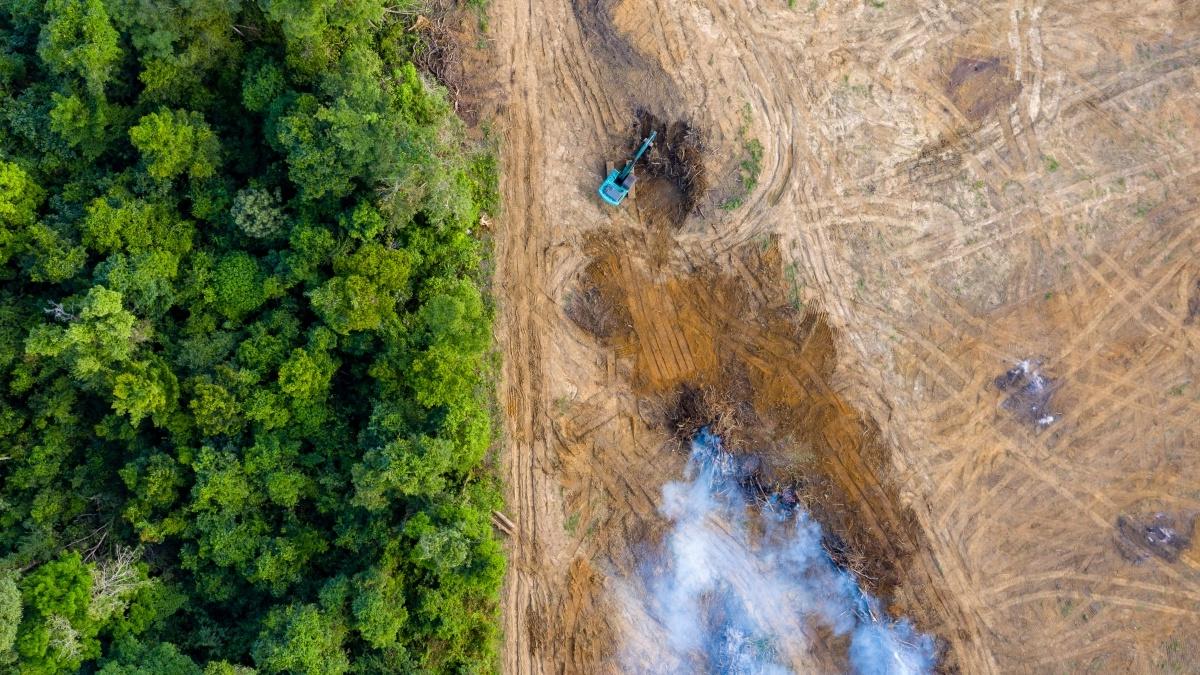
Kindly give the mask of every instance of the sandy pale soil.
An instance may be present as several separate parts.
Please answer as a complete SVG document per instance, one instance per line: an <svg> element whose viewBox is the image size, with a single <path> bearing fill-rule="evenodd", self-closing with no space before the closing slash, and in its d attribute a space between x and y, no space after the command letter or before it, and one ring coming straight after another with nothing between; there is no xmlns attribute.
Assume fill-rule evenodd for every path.
<svg viewBox="0 0 1200 675"><path fill-rule="evenodd" d="M616 673L636 623L622 614L613 590L661 540L660 486L679 477L685 459L672 439L688 419L690 390L745 449L764 457L768 474L795 483L864 585L939 639L941 668L973 673L1195 672L1200 646L1200 554L1188 541L1200 503L1200 380L1196 363L1200 329L1200 160L1200 4L1191 1L993 2L786 0L492 0L483 59L475 67L482 115L494 117L503 149L503 212L494 220L508 511L516 525L504 598L506 673ZM619 162L651 127L661 135L634 198L616 210L593 194L607 162ZM745 164L754 165L755 141L762 147L758 184L744 195Z"/></svg>

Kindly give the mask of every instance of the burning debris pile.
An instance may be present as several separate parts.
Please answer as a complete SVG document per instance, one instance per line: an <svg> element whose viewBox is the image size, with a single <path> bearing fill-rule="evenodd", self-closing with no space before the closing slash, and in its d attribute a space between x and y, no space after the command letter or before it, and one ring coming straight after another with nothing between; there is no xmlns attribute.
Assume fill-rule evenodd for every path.
<svg viewBox="0 0 1200 675"><path fill-rule="evenodd" d="M700 387L689 384L681 384L670 398L664 401L665 408L660 413L679 450L691 453L692 442L703 429L721 438L725 449L743 450L747 443L744 432L747 425L755 422L757 418L753 409L736 390L742 384L731 374L721 388L709 386ZM761 467L758 456L740 455L730 461L744 461L754 463L741 473L744 479L754 476Z"/></svg>
<svg viewBox="0 0 1200 675"><path fill-rule="evenodd" d="M1195 516L1184 516L1161 512L1141 516L1121 515L1116 522L1116 545L1123 557L1132 562L1139 563L1149 559L1152 555L1172 563L1178 560L1180 554L1190 546L1194 528Z"/></svg>
<svg viewBox="0 0 1200 675"><path fill-rule="evenodd" d="M1056 382L1041 372L1042 359L1024 359L1003 374L995 378L993 382L996 388L1009 394L1001 405L1019 418L1041 429L1048 427L1061 416L1050 411L1051 399L1057 388Z"/></svg>
<svg viewBox="0 0 1200 675"><path fill-rule="evenodd" d="M686 480L664 486L661 512L673 522L660 555L653 556L630 588L618 593L637 627L625 645L624 666L631 672L785 673L851 669L859 673L928 673L933 669L935 648L931 637L917 633L907 619L890 619L877 599L862 591L852 574L838 567L822 547L822 529L786 490L762 499L750 477L755 471L753 462L725 451L719 438L703 428L693 438Z"/></svg>

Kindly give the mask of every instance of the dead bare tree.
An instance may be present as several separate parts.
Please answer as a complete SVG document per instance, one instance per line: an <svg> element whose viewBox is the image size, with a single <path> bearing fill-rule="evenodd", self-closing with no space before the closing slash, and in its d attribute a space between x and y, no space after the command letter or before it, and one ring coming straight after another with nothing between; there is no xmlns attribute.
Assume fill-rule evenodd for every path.
<svg viewBox="0 0 1200 675"><path fill-rule="evenodd" d="M149 583L137 566L142 554L141 548L133 548L116 545L112 556L99 562L92 570L92 593L88 611L91 617L98 620L108 617L123 609L129 596Z"/></svg>
<svg viewBox="0 0 1200 675"><path fill-rule="evenodd" d="M56 651L63 660L71 661L78 657L81 650L78 631L72 626L68 619L60 615L51 615L47 621L47 630L49 634L49 646Z"/></svg>
<svg viewBox="0 0 1200 675"><path fill-rule="evenodd" d="M76 321L79 317L65 310L63 304L59 302L48 301L47 306L43 311L47 314L51 316L54 320L68 322Z"/></svg>

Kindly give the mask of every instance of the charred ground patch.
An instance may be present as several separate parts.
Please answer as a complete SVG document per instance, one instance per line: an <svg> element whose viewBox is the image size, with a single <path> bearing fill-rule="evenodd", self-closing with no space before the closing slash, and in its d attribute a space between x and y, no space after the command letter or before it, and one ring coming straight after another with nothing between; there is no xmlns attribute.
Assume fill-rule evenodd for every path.
<svg viewBox="0 0 1200 675"><path fill-rule="evenodd" d="M1000 406L1018 419L1039 429L1043 429L1054 423L1061 415L1052 409L1052 399L1060 383L1042 372L1043 363L1041 359L1024 359L994 379L992 384L1006 395Z"/></svg>
<svg viewBox="0 0 1200 675"><path fill-rule="evenodd" d="M623 34L617 30L612 21L613 6L617 4L617 0L571 0L571 8L581 28L589 47L594 54L605 56L614 65L625 70L649 68L651 64L633 48Z"/></svg>
<svg viewBox="0 0 1200 675"><path fill-rule="evenodd" d="M945 86L946 94L964 116L974 122L980 122L993 112L1012 103L1020 92L1020 84L1013 79L1011 70L1006 61L999 57L968 57L958 58L949 69Z"/></svg>
<svg viewBox="0 0 1200 675"><path fill-rule="evenodd" d="M1134 563L1142 563L1155 556L1169 563L1178 561L1182 553L1191 547L1194 533L1196 516L1191 514L1160 512L1125 514L1118 517L1115 526L1115 543L1120 554L1127 560Z"/></svg>

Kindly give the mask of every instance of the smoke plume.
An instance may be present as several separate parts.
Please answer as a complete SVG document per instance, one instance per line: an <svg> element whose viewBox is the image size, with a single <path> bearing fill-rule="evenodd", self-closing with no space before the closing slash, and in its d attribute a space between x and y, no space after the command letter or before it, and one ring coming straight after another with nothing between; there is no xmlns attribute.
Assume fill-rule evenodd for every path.
<svg viewBox="0 0 1200 675"><path fill-rule="evenodd" d="M627 620L622 666L631 672L760 674L851 670L864 675L929 673L934 666L934 645L931 637L917 633L907 620L891 620L881 608L879 602L860 589L852 575L834 565L821 545L821 527L801 508L784 504L778 499L762 508L750 502L739 482L746 472L740 459L722 450L720 439L703 429L693 441L685 480L664 486L661 512L673 523L659 554L652 555L636 579L616 589Z"/></svg>

